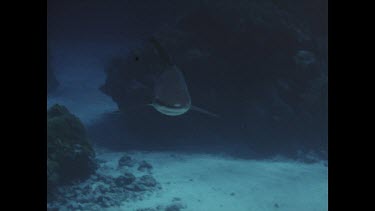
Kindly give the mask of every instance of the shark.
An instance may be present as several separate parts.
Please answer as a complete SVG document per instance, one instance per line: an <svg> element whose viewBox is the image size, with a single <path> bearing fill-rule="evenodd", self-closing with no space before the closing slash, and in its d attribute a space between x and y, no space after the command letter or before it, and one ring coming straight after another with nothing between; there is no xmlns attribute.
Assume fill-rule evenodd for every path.
<svg viewBox="0 0 375 211"><path fill-rule="evenodd" d="M150 106L160 113L169 116L179 116L184 114L191 110L199 112L208 115L212 117L220 117L216 114L199 107L192 105L192 101L185 78L181 70L176 64L172 63L170 57L160 43L155 37L151 37L150 41L155 48L157 53L161 58L163 62L162 70L160 74L154 77L154 82L152 88L136 80L132 80L129 85L131 90L142 89L146 89L151 90L152 93L150 103L144 105L146 106ZM123 113L119 110L115 111L110 114L119 114ZM130 110L136 109L134 107Z"/></svg>
<svg viewBox="0 0 375 211"><path fill-rule="evenodd" d="M159 55L164 62L163 70L160 75L156 80L154 86L154 96L152 101L149 105L159 112L165 115L172 116L178 116L186 113L191 110L203 113L209 115L213 117L220 117L216 114L199 107L193 105L186 81L184 76L182 72L178 66L172 62L168 54L155 37L152 37L150 40L152 44L153 44Z"/></svg>

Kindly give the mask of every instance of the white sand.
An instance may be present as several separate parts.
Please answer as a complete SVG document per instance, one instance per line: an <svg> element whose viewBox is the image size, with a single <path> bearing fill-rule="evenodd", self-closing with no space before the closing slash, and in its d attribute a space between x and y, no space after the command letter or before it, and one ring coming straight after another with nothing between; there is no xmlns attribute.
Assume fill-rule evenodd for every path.
<svg viewBox="0 0 375 211"><path fill-rule="evenodd" d="M122 207L110 210L124 210L132 211L138 208L154 208L158 206L171 204L174 197L181 198L181 202L187 206L183 211L267 211L271 210L290 211L321 211L328 210L328 200L327 167L320 163L312 164L306 164L290 161L265 161L243 160L200 154L193 155L174 153L157 153L135 152L130 155L137 160L145 160L153 165L153 176L162 184L162 190L158 191L141 201L127 202ZM116 166L119 157L124 153L99 153L98 157L109 161L108 166Z"/></svg>

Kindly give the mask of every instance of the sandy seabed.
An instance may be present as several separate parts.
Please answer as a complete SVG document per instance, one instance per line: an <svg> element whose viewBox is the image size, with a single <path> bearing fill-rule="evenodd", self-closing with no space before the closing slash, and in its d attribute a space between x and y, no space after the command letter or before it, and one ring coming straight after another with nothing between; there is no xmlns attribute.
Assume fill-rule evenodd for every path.
<svg viewBox="0 0 375 211"><path fill-rule="evenodd" d="M140 201L125 202L121 207L106 209L114 211L134 211L141 208L155 208L161 205L170 204L174 198L179 198L185 207L182 211L268 211L272 210L287 211L321 211L328 210L328 168L322 163L306 164L289 160L250 160L236 159L223 156L204 154L187 154L172 152L105 152L98 152L98 158L107 161L107 165L115 167L119 159L122 155L126 154L138 160L145 160L153 166L152 175L161 184L162 188ZM115 168L107 173L116 175Z"/></svg>

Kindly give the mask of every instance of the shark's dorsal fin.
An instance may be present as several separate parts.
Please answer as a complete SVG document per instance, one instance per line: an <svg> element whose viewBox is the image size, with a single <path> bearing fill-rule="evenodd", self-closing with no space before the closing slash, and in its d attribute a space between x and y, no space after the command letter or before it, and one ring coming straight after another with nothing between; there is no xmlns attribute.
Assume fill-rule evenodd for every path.
<svg viewBox="0 0 375 211"><path fill-rule="evenodd" d="M198 107L192 105L190 108L190 110L198 111L199 112L209 115L213 117L219 118L219 115L213 113Z"/></svg>

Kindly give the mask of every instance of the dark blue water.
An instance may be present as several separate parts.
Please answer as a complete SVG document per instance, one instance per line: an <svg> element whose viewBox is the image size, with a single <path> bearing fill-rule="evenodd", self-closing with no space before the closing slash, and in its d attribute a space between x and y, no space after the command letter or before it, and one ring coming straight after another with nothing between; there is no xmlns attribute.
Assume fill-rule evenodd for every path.
<svg viewBox="0 0 375 211"><path fill-rule="evenodd" d="M237 23L243 19L234 20L231 13L226 17L217 16L214 11L205 8L198 3L171 3L167 1L110 1L103 5L100 1L86 2L50 1L48 5L48 46L50 50L52 66L61 85L58 89L48 100L49 104L61 101L93 128L92 138L99 143L110 133L113 138L106 138L104 145L108 147L129 147L133 145L139 147L176 147L200 144L206 148L239 146L262 154L283 153L291 154L300 148L327 150L327 89L313 90L316 82L325 79L318 74L326 74L325 66L311 70L296 70L293 59L299 50L308 50L314 52L320 61L326 61L325 49L320 50L326 36L326 22L324 10L320 15L301 14L302 8L317 9L317 5L294 5L286 0L283 5L274 6L286 9L285 13L289 12L290 18L302 17L306 19L302 24L311 24L309 38L301 42L304 36L293 38L285 28L299 26L291 20L290 26L274 29L252 24L238 31L231 30L227 22ZM179 20L190 14L189 23L183 23L183 27L178 29L200 33L198 37L205 41L205 46L196 41L198 47L220 51L210 52L216 56L191 66L184 61L179 65L184 68L186 78L194 103L221 114L222 118L212 119L193 112L180 117L169 118L141 105L134 112L128 113L129 117L106 117L98 120L103 113L117 109L119 102L114 101L98 89L105 82L106 76L104 72L113 57L127 58L134 48L142 48L152 34L167 31L166 27L174 27ZM124 143L122 136L138 139L140 143ZM111 125L115 124L129 125L116 132ZM128 98L126 104L136 108L135 98ZM237 43L221 40L230 38L242 41ZM307 95L317 95L311 97L315 102L308 102ZM225 58L228 62L223 64L218 61ZM277 18L277 14L269 14L270 18ZM163 128L168 128L169 137ZM172 58L177 57L170 51Z"/></svg>

